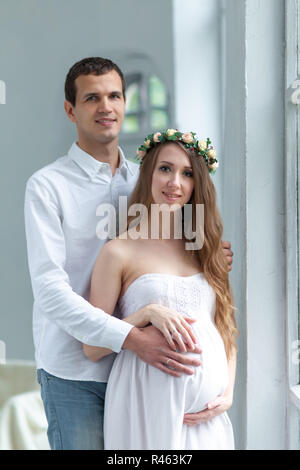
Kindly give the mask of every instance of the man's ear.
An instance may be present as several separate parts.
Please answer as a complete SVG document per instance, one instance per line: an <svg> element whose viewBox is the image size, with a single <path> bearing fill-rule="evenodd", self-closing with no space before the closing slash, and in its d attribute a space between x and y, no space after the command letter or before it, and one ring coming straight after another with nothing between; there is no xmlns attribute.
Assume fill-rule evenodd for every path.
<svg viewBox="0 0 300 470"><path fill-rule="evenodd" d="M74 107L71 102L70 102L66 100L64 102L64 108L67 115L72 122L76 122L76 119L74 113Z"/></svg>

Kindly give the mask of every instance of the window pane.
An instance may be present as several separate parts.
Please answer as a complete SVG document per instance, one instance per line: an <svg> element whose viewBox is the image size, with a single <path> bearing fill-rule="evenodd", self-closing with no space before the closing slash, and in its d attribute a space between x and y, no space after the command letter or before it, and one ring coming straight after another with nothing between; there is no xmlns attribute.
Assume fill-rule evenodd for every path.
<svg viewBox="0 0 300 470"><path fill-rule="evenodd" d="M133 133L138 131L139 129L139 119L137 115L133 115L135 116L125 116L123 127L123 131L126 133Z"/></svg>
<svg viewBox="0 0 300 470"><path fill-rule="evenodd" d="M162 81L157 77L153 75L149 78L149 91L150 105L153 106L165 107L167 104L167 96L166 89Z"/></svg>
<svg viewBox="0 0 300 470"><path fill-rule="evenodd" d="M162 129L167 127L168 125L168 119L167 114L165 111L161 110L153 110L151 113L151 127L155 129Z"/></svg>
<svg viewBox="0 0 300 470"><path fill-rule="evenodd" d="M126 95L126 111L129 112L135 112L139 110L140 104L140 99L139 88L138 83L133 83L127 88Z"/></svg>

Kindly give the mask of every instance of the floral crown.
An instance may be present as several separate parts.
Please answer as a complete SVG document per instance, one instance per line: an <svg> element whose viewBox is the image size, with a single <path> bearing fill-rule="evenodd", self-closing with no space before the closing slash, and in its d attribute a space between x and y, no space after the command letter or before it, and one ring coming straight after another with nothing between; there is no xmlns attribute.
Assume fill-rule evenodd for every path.
<svg viewBox="0 0 300 470"><path fill-rule="evenodd" d="M211 145L210 139L202 140L198 141L195 137L196 135L194 132L182 133L174 129L167 129L166 131L158 132L148 135L141 146L137 149L137 157L141 164L149 151L158 144L169 141L174 141L183 143L188 150L192 148L197 151L198 155L203 157L207 166L209 173L214 174L219 165L218 161L216 158L216 152Z"/></svg>

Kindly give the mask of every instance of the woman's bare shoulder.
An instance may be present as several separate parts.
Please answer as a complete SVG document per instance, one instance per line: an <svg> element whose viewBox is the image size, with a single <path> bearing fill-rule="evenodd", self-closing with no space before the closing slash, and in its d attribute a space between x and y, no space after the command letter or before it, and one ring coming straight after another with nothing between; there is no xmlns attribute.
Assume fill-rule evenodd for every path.
<svg viewBox="0 0 300 470"><path fill-rule="evenodd" d="M133 245L134 241L129 238L125 238L124 233L123 235L122 233L123 237L119 236L106 242L102 249L100 253L104 250L106 255L118 256L119 257L125 258L131 254L134 247Z"/></svg>
<svg viewBox="0 0 300 470"><path fill-rule="evenodd" d="M96 275L103 272L105 266L107 270L113 267L113 270L122 272L126 267L129 262L131 255L125 240L120 240L115 238L106 242L101 249L96 260L93 271L94 275Z"/></svg>

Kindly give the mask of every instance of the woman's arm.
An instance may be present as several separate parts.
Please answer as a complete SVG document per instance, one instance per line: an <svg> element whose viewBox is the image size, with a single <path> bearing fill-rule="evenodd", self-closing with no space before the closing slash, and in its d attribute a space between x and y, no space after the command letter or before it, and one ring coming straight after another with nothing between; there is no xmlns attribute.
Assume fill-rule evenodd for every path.
<svg viewBox="0 0 300 470"><path fill-rule="evenodd" d="M112 316L121 290L122 282L122 275L126 258L124 248L121 244L120 240L115 239L108 242L104 245L99 254L94 267L91 280L90 296L89 300L92 305L99 308L103 307L105 312ZM91 360L95 362L103 357L112 353L111 349L83 344L83 350L86 356Z"/></svg>
<svg viewBox="0 0 300 470"><path fill-rule="evenodd" d="M93 305L104 310L108 314L112 315L115 309L122 287L122 277L127 260L126 250L122 241L115 239L106 243L100 252L95 264L92 275L89 301ZM139 328L145 327L149 322L149 308L138 310L123 320ZM113 352L111 349L83 344L83 350L85 354L91 361L96 362Z"/></svg>

